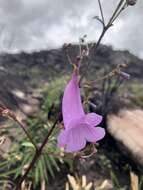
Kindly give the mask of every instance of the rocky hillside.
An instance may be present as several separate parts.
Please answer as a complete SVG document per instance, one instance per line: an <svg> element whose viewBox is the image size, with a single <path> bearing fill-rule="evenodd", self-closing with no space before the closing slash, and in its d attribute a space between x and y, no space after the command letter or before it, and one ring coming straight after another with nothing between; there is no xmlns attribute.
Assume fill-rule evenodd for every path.
<svg viewBox="0 0 143 190"><path fill-rule="evenodd" d="M8 54L0 54L0 79L1 83L0 88L0 101L4 104L13 109L18 110L22 113L27 114L33 114L37 109L41 99L41 89L50 81L54 78L70 72L71 67L68 62L67 57L63 48L59 49L46 51L42 51L30 53ZM114 68L118 64L122 63L126 63L129 67L125 69L131 76L131 81L139 80L141 82L143 79L142 71L143 73L143 61L127 51L115 51L110 47L102 45L99 47L96 58L94 54L90 57L91 63L91 68L89 73L89 77L95 78L101 70L106 69L108 70ZM74 45L68 50L72 60L74 60L78 52L78 46Z"/></svg>

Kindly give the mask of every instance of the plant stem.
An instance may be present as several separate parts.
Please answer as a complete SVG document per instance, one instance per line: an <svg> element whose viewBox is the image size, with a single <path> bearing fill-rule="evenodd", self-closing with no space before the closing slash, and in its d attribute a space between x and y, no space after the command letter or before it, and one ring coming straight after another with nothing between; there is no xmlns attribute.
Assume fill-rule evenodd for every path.
<svg viewBox="0 0 143 190"><path fill-rule="evenodd" d="M116 19L121 13L125 8L127 5L126 1L123 6L115 16L112 21L112 24Z"/></svg>
<svg viewBox="0 0 143 190"><path fill-rule="evenodd" d="M94 55L96 55L97 51L96 51L98 47L99 46L101 41L109 27L105 27L105 25L100 36L95 46L93 46L92 45L91 51L93 48L94 47L96 47L94 49L95 53ZM89 61L85 69L81 75L79 82L79 85L81 85L82 81L86 74L90 65L90 63Z"/></svg>
<svg viewBox="0 0 143 190"><path fill-rule="evenodd" d="M35 143L30 135L26 129L26 127L17 117L13 111L9 109L5 106L1 104L0 105L0 115L9 119L11 119L17 123L22 129L26 135L27 137L33 145L35 148L37 152L38 149L36 143Z"/></svg>
<svg viewBox="0 0 143 190"><path fill-rule="evenodd" d="M99 6L102 19L103 24L105 27L105 21L102 8L101 1L99 0L98 1Z"/></svg>
<svg viewBox="0 0 143 190"><path fill-rule="evenodd" d="M36 152L38 151L38 148L36 144L29 133L28 132L25 128L27 127L20 121L19 120L17 117L15 117L13 118L16 123L20 126L28 138L35 148Z"/></svg>
<svg viewBox="0 0 143 190"><path fill-rule="evenodd" d="M119 5L118 3L117 7L113 13L108 23L108 25L112 25L114 21L113 20L117 13L124 1L125 0L120 0Z"/></svg>
<svg viewBox="0 0 143 190"><path fill-rule="evenodd" d="M115 20L119 15L119 14L122 12L118 10L121 8L121 7L124 1L125 0L120 0L119 5L118 3L117 7L113 13L107 24L108 25L102 25L104 26L101 34L100 35L98 40L96 44L94 45L96 46L92 46L90 50L92 50L94 47L95 55L94 53L95 57L97 53L97 48L99 47L100 43L108 29L110 28ZM81 75L79 82L79 85L81 85L82 81L86 74L90 65L90 63L89 61L85 69ZM100 11L102 15L103 16L103 12L102 7L100 1L98 1L100 6L101 6L100 9ZM103 19L105 17L101 18Z"/></svg>
<svg viewBox="0 0 143 190"><path fill-rule="evenodd" d="M21 185L22 183L26 178L30 171L34 166L36 162L40 156L44 147L47 143L49 139L50 135L51 135L55 128L57 123L58 123L60 116L56 119L56 120L48 133L43 142L39 148L36 152L35 155L32 160L28 168L25 173L21 178L19 181L15 190L19 190L21 189Z"/></svg>

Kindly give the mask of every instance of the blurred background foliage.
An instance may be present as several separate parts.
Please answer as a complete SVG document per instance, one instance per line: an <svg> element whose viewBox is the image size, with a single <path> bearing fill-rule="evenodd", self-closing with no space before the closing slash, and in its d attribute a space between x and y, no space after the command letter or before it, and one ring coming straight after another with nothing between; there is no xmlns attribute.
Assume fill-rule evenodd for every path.
<svg viewBox="0 0 143 190"><path fill-rule="evenodd" d="M65 184L65 190L89 190L94 188L94 184L87 179L86 180L86 176L77 177L76 171L78 174L77 167L77 160L70 157L64 155L62 151L57 148L56 138L60 129L60 125L54 132L44 150L41 156L37 162L35 167L30 172L26 181L24 181L22 190L28 190L32 189L39 190L46 190L48 185L53 179L57 178L58 172L62 170L66 171L66 175L70 172L73 176L67 175L67 182L64 176L63 185ZM12 143L8 152L4 153L2 156L0 166L0 181L1 189L5 190L13 188L19 178L25 171L32 159L35 153L35 149L31 143L23 135L20 128L16 125L9 121L7 128L4 128L2 134L6 135L10 133L10 136ZM36 115L26 120L28 128L27 129L36 143L39 145L52 125L54 121L55 116L59 113L61 105L61 99L63 92L65 86L70 76L64 76L56 79L47 85L43 90L43 100L41 104L41 111ZM118 165L118 161L120 158L119 153L116 153L110 149L110 155L108 158L108 148L104 152L105 147L101 147L102 153L99 151L98 157L96 154L98 160L97 165L98 170L105 172L105 177L96 188L100 190L108 189L121 190L125 190L129 189L127 184L133 182L127 177L124 182L120 179L120 177ZM102 105L98 102L94 102L90 95L91 91L85 92L84 98L86 101L86 97L90 97L90 101L92 101L97 105L96 109L93 105L89 104L85 105L87 110L93 110L99 111L106 115L107 111L111 110L110 103L114 97L113 95L118 92L119 87L122 82L118 78L113 81L109 80L103 81L101 94L98 99L104 103ZM142 190L143 186L143 178L142 177L138 178L134 178L131 180L138 180L138 189L131 189L134 190ZM129 174L129 167L127 163L124 163L122 166L123 170ZM140 88L137 87L132 89L140 92ZM112 160L116 161L117 163L113 164ZM10 130L13 130L12 136ZM90 164L91 160L87 160ZM106 180L106 175L108 176Z"/></svg>
<svg viewBox="0 0 143 190"><path fill-rule="evenodd" d="M35 149L33 145L29 142L27 138L25 138L21 132L21 129L16 125L9 121L9 126L6 128L4 128L2 134L4 135L9 134L9 129L14 130L16 134L10 137L12 142L10 149L7 153L4 154L0 164L0 180L2 185L1 188L5 188L5 182L8 182L8 179L14 179L15 183L19 177L23 174L35 154ZM42 142L46 134L52 125L54 121L56 114L58 114L61 100L61 96L68 77L61 77L63 78L57 79L53 82L45 89L43 89L43 102L41 106L41 111L35 116L27 119L27 124L28 128L27 129L38 146ZM28 184L32 183L32 187L35 189L40 189L45 183L46 187L50 179L55 177L55 172L59 172L60 168L63 163L68 165L69 169L72 169L72 160L64 159L62 152L57 148L56 138L60 128L57 128L52 135L49 140L42 154L37 162L36 166L33 168L28 177ZM26 184L27 187L27 181Z"/></svg>

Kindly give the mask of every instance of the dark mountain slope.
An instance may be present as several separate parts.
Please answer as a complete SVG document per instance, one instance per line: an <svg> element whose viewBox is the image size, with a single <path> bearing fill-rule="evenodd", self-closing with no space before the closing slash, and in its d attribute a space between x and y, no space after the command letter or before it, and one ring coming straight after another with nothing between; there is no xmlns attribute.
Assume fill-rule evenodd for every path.
<svg viewBox="0 0 143 190"><path fill-rule="evenodd" d="M42 51L31 53L7 54L0 55L0 101L6 105L13 109L19 109L26 114L30 114L37 109L38 104L41 97L40 90L45 84L54 78L70 72L71 67L68 62L67 57L63 48L55 50ZM98 50L96 58L94 52L90 58L91 62L90 72L88 72L89 79L92 75L92 79L96 78L98 71L105 69L109 70L113 68L118 64L125 63L129 66L126 69L129 74L131 74L131 80L143 80L143 61L127 51L115 51L110 47L101 45ZM74 60L78 52L78 46L74 45L70 47L69 52L72 60Z"/></svg>

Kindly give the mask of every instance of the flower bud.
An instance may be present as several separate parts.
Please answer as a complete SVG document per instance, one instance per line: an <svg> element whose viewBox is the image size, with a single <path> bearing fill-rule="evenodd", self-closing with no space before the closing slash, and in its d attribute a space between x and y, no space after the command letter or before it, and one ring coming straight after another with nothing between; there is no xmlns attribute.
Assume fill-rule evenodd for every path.
<svg viewBox="0 0 143 190"><path fill-rule="evenodd" d="M127 1L127 5L134 6L136 4L137 0L125 0Z"/></svg>
<svg viewBox="0 0 143 190"><path fill-rule="evenodd" d="M125 72L122 72L121 70L120 75L120 76L127 80L131 79L130 78L130 74L129 74Z"/></svg>

